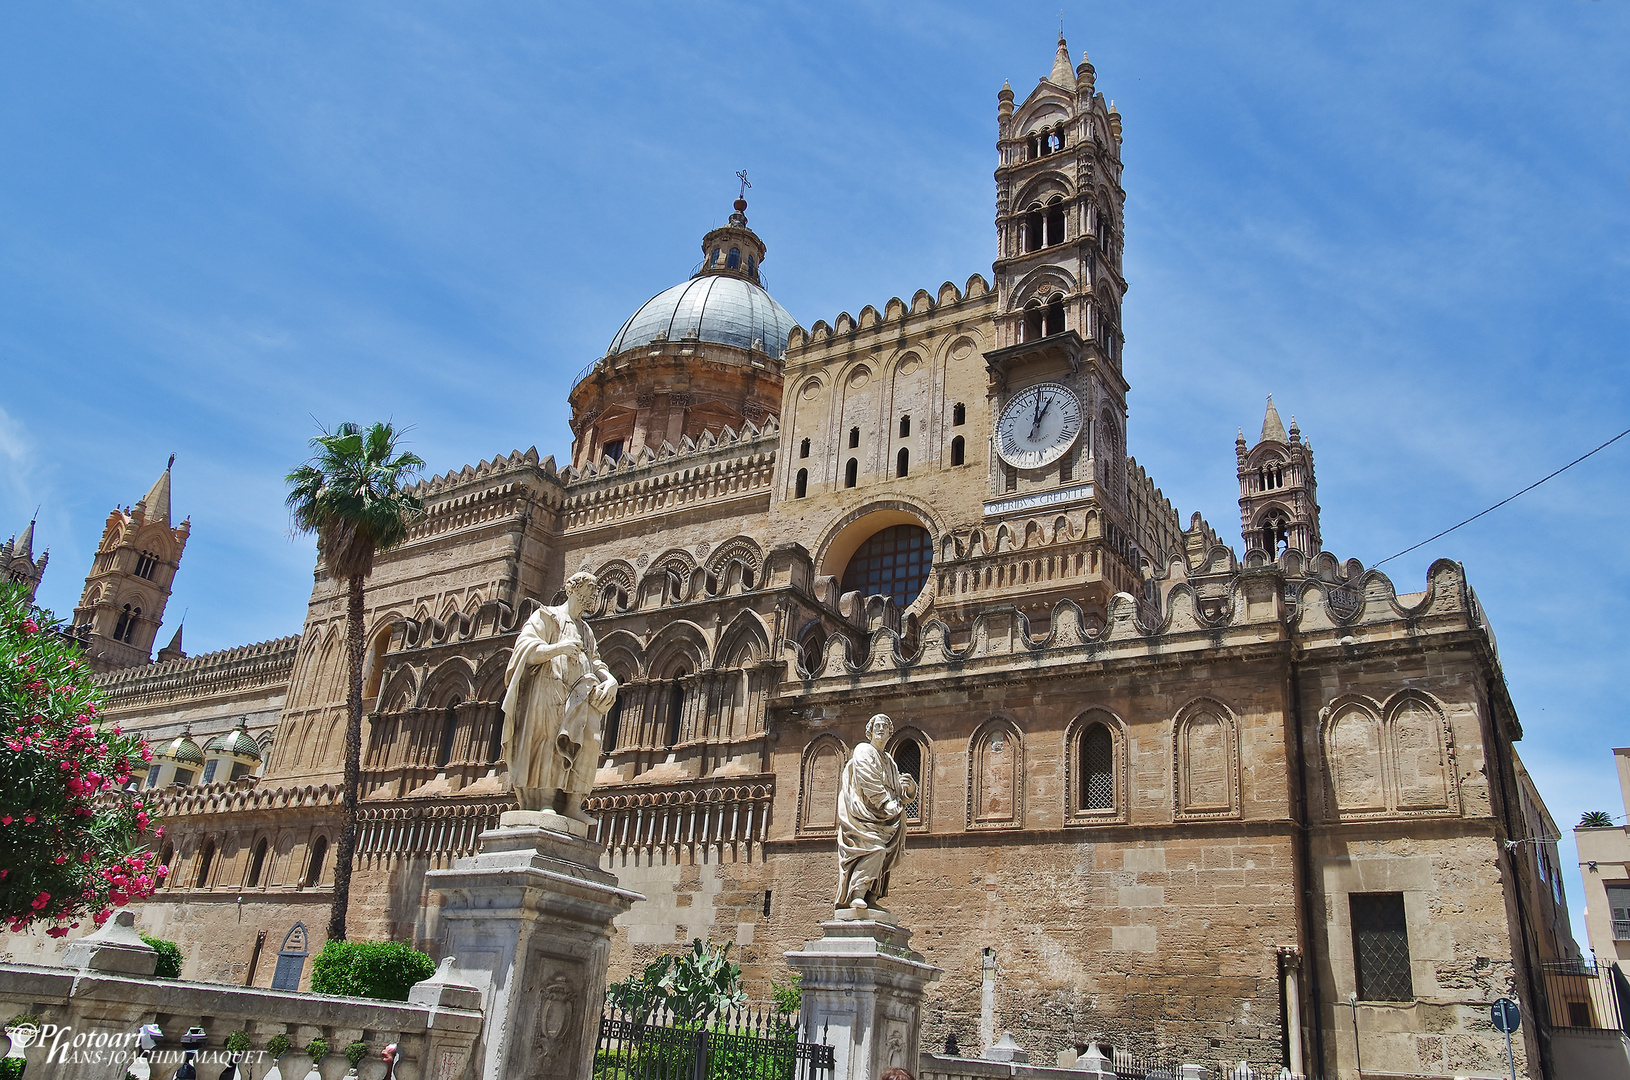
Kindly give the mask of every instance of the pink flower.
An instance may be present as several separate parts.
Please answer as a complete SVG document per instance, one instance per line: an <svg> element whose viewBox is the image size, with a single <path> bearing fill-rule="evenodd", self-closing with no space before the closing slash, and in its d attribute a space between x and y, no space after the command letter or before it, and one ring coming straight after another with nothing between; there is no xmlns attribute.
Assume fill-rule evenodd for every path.
<svg viewBox="0 0 1630 1080"><path fill-rule="evenodd" d="M48 892L42 891L38 895L32 902L33 909L38 910L44 908L49 901L50 895Z"/></svg>
<svg viewBox="0 0 1630 1080"><path fill-rule="evenodd" d="M65 927L53 927L47 930L47 934L55 938L65 937L69 933L69 929Z"/></svg>
<svg viewBox="0 0 1630 1080"><path fill-rule="evenodd" d="M4 825L9 826L13 821L13 817L10 815L6 815L0 818L0 825Z"/></svg>
<svg viewBox="0 0 1630 1080"><path fill-rule="evenodd" d="M31 619L27 619L22 624L24 631L30 634L37 633L39 629L38 624Z"/></svg>
<svg viewBox="0 0 1630 1080"><path fill-rule="evenodd" d="M36 820L35 815L31 814L26 814L23 819L25 824L33 824Z"/></svg>

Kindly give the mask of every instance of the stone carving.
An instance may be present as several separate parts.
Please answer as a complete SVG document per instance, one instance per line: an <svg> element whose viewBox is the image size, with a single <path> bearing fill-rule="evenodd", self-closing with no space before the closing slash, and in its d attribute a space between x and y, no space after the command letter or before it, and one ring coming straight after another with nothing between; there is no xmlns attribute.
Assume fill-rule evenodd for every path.
<svg viewBox="0 0 1630 1080"><path fill-rule="evenodd" d="M841 774L836 812L840 869L834 906L839 912L848 909L858 917L887 913L876 902L887 895L889 874L904 856L905 806L917 796L917 783L910 775L902 775L884 748L893 731L893 721L885 714L875 714L866 725L867 741L857 744Z"/></svg>
<svg viewBox="0 0 1630 1080"><path fill-rule="evenodd" d="M553 810L581 821L589 820L581 805L592 789L599 755L603 717L615 701L619 684L599 656L593 634L581 615L595 603L598 582L593 574L579 572L565 582L566 603L536 610L519 634L505 673L503 750L520 810Z"/></svg>

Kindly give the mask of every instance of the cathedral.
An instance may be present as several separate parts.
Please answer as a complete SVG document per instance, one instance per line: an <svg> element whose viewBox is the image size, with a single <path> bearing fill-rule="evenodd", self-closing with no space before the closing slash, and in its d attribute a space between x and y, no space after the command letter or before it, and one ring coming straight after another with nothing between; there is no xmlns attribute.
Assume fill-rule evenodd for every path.
<svg viewBox="0 0 1630 1080"><path fill-rule="evenodd" d="M1138 366L1123 339L1122 117L1060 38L1051 67L1028 92L998 91L992 271L805 323L770 297L759 274L770 253L738 198L726 224L705 234L696 273L639 305L571 388L571 447L559 457L525 449L436 475L417 487L427 509L404 546L380 556L368 582L361 819L349 934L409 941L438 955L438 909L423 874L467 853L513 802L501 750L504 665L521 623L580 569L599 579L594 631L619 688L589 808L607 868L645 899L617 921L612 978L699 936L732 943L758 999L833 909L838 771L874 712L894 718L893 758L920 786L887 904L944 977L928 991L922 1045L977 1054L1007 1029L1042 1064L1092 1043L1335 1076L1362 1053L1366 1069L1423 1078L1502 1068L1505 1049L1486 1017L1500 995L1523 1002L1518 1066L1545 1075L1547 1005L1540 964L1573 950L1561 890L1542 883L1541 804L1514 749L1522 734L1487 620L1460 564L1443 559L1401 593L1384 574L1322 550L1312 444L1272 403L1236 442L1239 537L1179 513L1128 451L1128 392ZM141 501L111 514L73 618L117 721L146 730L158 753L146 782L166 823L167 886L139 910L144 927L181 944L187 979L304 988L327 918L338 827L346 689L344 585L319 564L305 624L289 637L200 656L154 645L191 525L173 522L170 468ZM38 581L29 538L0 549L0 563ZM27 934L3 939L15 960L53 947Z"/></svg>

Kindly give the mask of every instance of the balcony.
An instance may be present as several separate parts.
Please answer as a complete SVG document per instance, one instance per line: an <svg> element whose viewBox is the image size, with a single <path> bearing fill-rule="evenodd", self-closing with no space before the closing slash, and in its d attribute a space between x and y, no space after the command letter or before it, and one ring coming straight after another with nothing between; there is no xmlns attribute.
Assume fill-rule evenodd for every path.
<svg viewBox="0 0 1630 1080"><path fill-rule="evenodd" d="M1622 919L1616 918L1611 921L1613 937L1615 941L1630 941L1630 919Z"/></svg>

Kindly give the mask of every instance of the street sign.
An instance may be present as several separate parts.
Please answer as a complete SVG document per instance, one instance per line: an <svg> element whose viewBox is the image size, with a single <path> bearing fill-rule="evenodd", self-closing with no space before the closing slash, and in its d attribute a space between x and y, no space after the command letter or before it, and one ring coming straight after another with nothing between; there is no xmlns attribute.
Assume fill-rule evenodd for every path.
<svg viewBox="0 0 1630 1080"><path fill-rule="evenodd" d="M1517 1003L1507 998L1501 998L1494 1003L1491 1010L1491 1019L1494 1026L1498 1031L1508 1034L1517 1030L1520 1025L1520 1010Z"/></svg>

